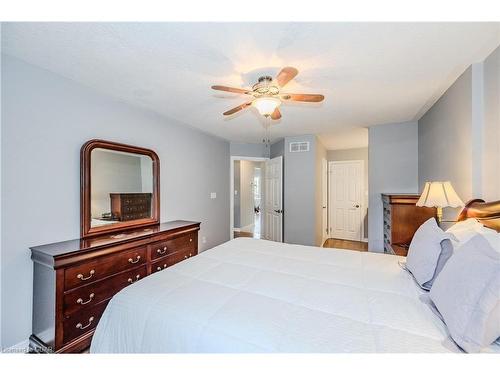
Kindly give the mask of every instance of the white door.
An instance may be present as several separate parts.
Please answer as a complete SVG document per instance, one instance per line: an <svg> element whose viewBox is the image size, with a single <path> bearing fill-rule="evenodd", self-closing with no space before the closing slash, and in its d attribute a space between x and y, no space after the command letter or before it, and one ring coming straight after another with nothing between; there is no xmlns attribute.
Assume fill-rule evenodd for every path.
<svg viewBox="0 0 500 375"><path fill-rule="evenodd" d="M328 237L328 163L326 159L322 159L322 170L321 174L322 192L322 245Z"/></svg>
<svg viewBox="0 0 500 375"><path fill-rule="evenodd" d="M280 156L267 161L265 162L265 198L264 237L265 239L279 242L283 242L283 213L282 190L282 157Z"/></svg>
<svg viewBox="0 0 500 375"><path fill-rule="evenodd" d="M363 161L343 161L341 162L329 162L329 170L330 212L329 217L330 237L334 238L361 241L363 224L362 219L362 213L364 209L362 206L363 178Z"/></svg>

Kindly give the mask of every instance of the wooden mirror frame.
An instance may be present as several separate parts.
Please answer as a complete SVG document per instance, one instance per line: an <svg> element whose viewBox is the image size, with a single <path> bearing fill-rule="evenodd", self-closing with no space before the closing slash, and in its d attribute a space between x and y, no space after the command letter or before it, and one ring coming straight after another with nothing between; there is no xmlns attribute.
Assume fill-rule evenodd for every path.
<svg viewBox="0 0 500 375"><path fill-rule="evenodd" d="M144 148L96 139L87 142L82 146L80 154L80 166L81 188L80 195L81 237L86 238L98 235L112 233L129 229L144 227L152 225L159 224L160 206L160 163L158 155L152 150ZM152 160L153 187L152 196L151 218L145 219L138 219L91 228L91 151L97 148L99 148L149 156Z"/></svg>

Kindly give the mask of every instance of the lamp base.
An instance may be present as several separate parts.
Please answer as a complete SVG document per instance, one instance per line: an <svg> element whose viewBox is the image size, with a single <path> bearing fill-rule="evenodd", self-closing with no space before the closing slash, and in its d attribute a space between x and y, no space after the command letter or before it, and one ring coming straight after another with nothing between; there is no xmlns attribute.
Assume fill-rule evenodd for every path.
<svg viewBox="0 0 500 375"><path fill-rule="evenodd" d="M442 207L437 207L437 221L438 225L440 225L442 221L443 214L442 213Z"/></svg>

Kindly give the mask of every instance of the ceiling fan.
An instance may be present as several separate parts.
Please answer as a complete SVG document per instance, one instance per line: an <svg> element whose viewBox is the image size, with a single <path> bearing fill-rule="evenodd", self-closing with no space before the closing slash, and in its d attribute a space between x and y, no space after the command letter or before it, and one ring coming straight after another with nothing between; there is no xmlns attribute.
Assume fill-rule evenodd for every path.
<svg viewBox="0 0 500 375"><path fill-rule="evenodd" d="M253 96L253 99L223 113L225 116L233 114L254 105L262 116L276 120L281 119L281 113L278 107L283 103L294 101L301 102L320 102L324 100L324 96L319 94L301 94L285 93L280 90L298 74L298 69L291 67L285 67L279 73L275 79L269 76L263 76L259 78L257 83L251 89L235 88L226 86L214 85L211 89Z"/></svg>

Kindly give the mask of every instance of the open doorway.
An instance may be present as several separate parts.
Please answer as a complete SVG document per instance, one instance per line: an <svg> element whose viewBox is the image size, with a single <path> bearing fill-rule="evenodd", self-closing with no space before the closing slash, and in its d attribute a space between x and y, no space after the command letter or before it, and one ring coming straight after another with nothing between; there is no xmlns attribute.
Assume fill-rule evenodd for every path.
<svg viewBox="0 0 500 375"><path fill-rule="evenodd" d="M231 202L231 238L241 237L264 238L263 227L263 221L265 201L264 184L265 162L267 158L259 158L231 157L231 187L233 192Z"/></svg>
<svg viewBox="0 0 500 375"><path fill-rule="evenodd" d="M368 148L359 148L357 149L336 150L328 151L326 190L327 188L327 197L327 237L324 242L323 247L339 248L352 250L367 251L368 247L367 241L368 225L367 217L368 213Z"/></svg>

